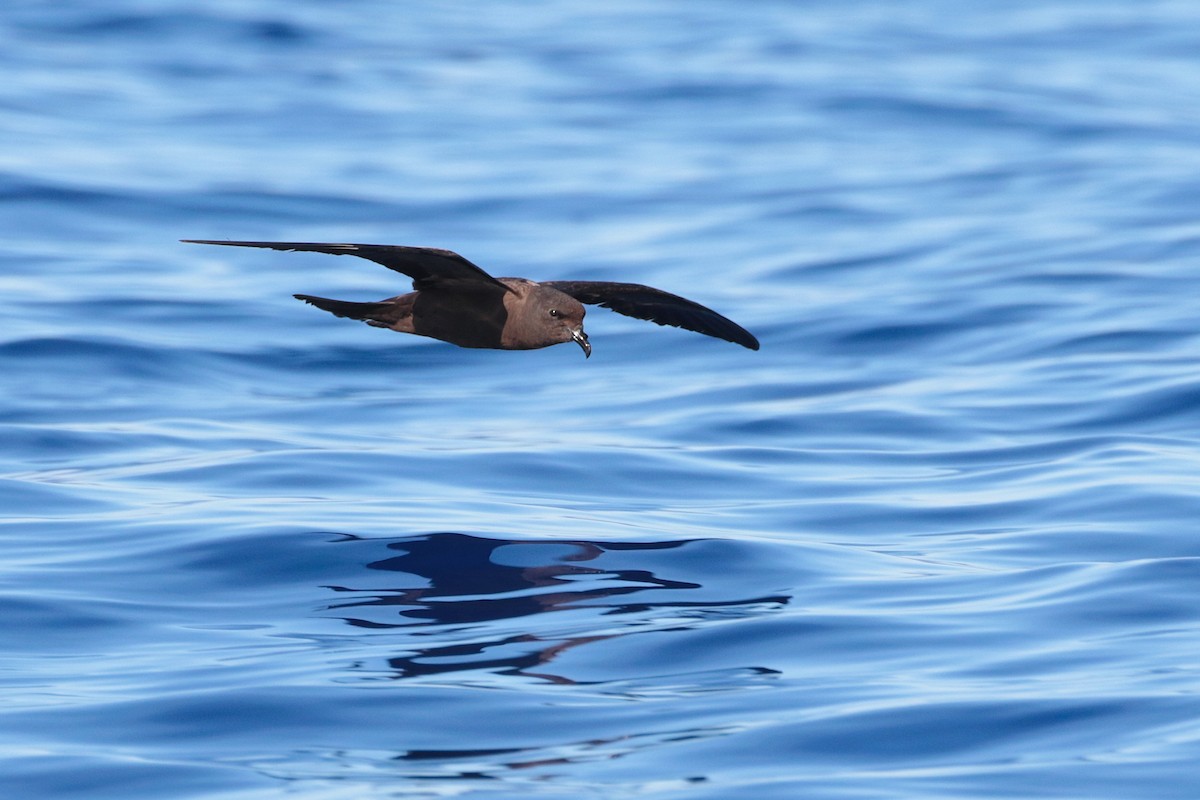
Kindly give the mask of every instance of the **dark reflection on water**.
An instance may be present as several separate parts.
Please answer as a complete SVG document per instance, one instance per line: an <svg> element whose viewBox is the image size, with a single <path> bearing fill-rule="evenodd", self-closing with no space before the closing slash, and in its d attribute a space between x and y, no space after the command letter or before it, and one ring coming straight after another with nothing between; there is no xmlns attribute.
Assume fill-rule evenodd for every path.
<svg viewBox="0 0 1200 800"><path fill-rule="evenodd" d="M390 586L328 586L355 599L328 606L351 626L377 630L438 627L437 644L410 643L413 652L386 659L394 679L483 670L494 674L533 677L560 684L586 683L546 671L548 665L568 649L632 633L665 629L660 619L669 618L671 628L688 629L688 616L698 619L718 611L726 616L732 610L750 614L787 605L790 597L778 594L716 597L700 583L661 576L638 562L638 555L688 548L703 540L624 542L542 539L497 539L445 532L416 536L386 545L402 554L367 564L371 570L403 576L402 581ZM582 631L577 621L566 631L539 618L517 629L495 624L550 612L583 612L588 618ZM413 636L430 636L431 630L413 630ZM621 617L613 622L601 617Z"/></svg>
<svg viewBox="0 0 1200 800"><path fill-rule="evenodd" d="M605 759L616 759L653 747L706 739L736 732L731 728L713 728L584 740L551 748L502 748L483 750L413 750L395 755L394 760L405 763L410 771L405 777L411 780L447 779L464 780L492 780L505 778L504 773L511 771L530 770L584 763ZM680 783L700 783L708 780L703 774L683 777Z"/></svg>

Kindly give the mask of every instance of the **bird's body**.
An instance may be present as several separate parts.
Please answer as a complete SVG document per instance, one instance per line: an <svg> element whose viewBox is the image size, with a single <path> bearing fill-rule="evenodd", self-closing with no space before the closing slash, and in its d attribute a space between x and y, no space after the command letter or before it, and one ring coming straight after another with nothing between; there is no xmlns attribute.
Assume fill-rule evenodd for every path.
<svg viewBox="0 0 1200 800"><path fill-rule="evenodd" d="M520 278L500 278L508 290L487 285L470 292L432 288L412 292L376 302L349 302L300 294L297 298L338 316L361 320L373 326L430 337L468 348L513 349L535 349L572 340L572 331L581 325L585 311L578 301L551 288ZM527 310L537 311L545 309L546 325L540 314L529 320ZM549 310L557 311L557 316L549 316Z"/></svg>
<svg viewBox="0 0 1200 800"><path fill-rule="evenodd" d="M382 245L183 240L194 243L358 255L413 278L413 292L374 302L351 302L299 294L294 296L336 316L362 320L370 325L439 339L462 347L516 350L536 349L575 340L589 357L592 348L583 329L584 303L601 305L627 315L719 337L757 351L759 344L749 332L712 310L681 297L638 284L586 281L556 281L540 283L521 278L495 278L454 252L431 248Z"/></svg>

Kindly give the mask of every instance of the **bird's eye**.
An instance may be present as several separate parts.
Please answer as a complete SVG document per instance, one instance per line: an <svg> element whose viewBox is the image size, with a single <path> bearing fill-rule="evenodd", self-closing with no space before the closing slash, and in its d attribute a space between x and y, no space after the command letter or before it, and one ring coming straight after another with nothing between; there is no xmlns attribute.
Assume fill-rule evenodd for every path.
<svg viewBox="0 0 1200 800"><path fill-rule="evenodd" d="M551 309L549 312L550 316L556 318L560 317L560 312L556 309Z"/></svg>

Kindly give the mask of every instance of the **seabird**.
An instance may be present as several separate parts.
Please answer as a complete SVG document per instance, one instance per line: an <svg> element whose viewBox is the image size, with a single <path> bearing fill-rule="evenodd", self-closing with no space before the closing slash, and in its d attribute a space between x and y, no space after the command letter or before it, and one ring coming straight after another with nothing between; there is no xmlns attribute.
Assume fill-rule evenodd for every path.
<svg viewBox="0 0 1200 800"><path fill-rule="evenodd" d="M595 281L533 281L522 278L495 278L459 254L445 249L391 245L205 240L181 240L188 243L355 255L411 277L414 291L375 302L352 302L300 294L293 296L337 316L364 321L370 325L439 339L462 347L517 350L536 349L574 340L590 358L591 346L583 328L584 304L599 305L628 316L694 331L758 350L760 345L752 334L722 315L691 300L641 284Z"/></svg>

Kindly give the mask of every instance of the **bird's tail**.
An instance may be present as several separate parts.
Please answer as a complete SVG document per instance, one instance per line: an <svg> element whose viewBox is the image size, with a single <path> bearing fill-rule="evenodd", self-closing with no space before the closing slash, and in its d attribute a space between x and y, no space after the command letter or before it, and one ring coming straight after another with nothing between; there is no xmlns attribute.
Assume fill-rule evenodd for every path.
<svg viewBox="0 0 1200 800"><path fill-rule="evenodd" d="M370 324L382 327L390 326L394 321L394 304L387 302L358 302L344 301L301 294L295 294L295 298L340 317L365 321Z"/></svg>

